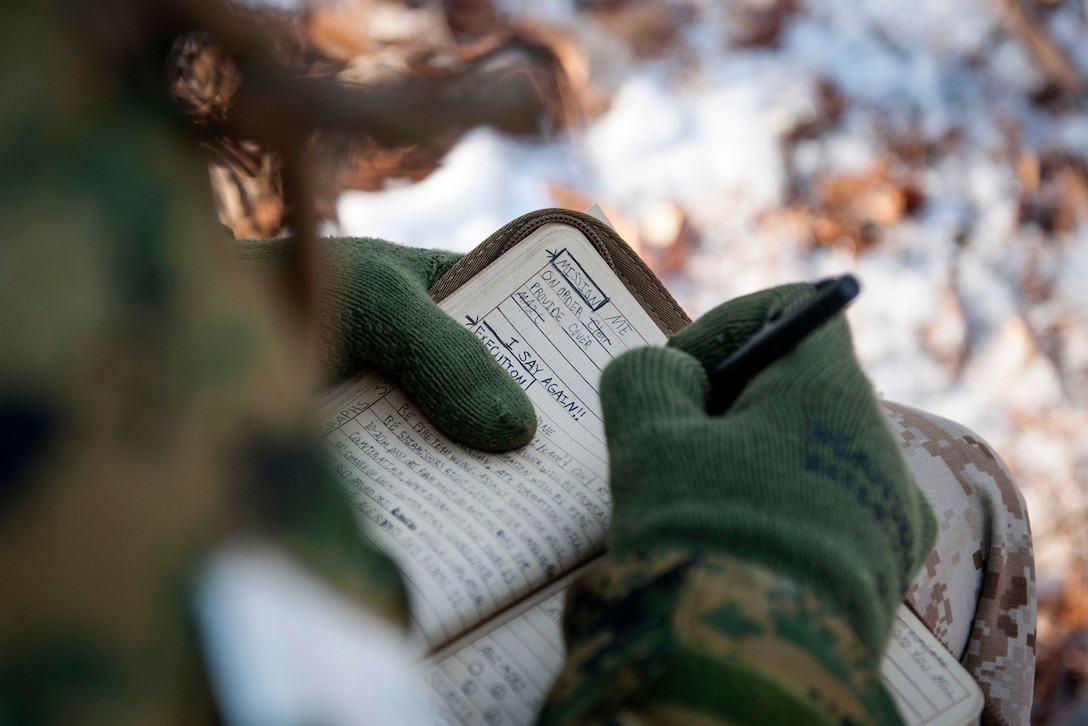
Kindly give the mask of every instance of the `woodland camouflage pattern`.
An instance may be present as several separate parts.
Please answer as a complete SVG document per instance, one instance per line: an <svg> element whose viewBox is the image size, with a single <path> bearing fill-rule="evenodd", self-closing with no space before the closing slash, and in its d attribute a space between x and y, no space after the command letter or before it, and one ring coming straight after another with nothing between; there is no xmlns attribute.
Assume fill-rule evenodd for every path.
<svg viewBox="0 0 1088 726"><path fill-rule="evenodd" d="M193 140L181 135L166 116L136 101L82 63L71 42L45 20L47 10L5 4L0 12L0 86L6 92L0 122L0 357L0 723L201 723L214 715L186 614L189 579L211 548L240 535L273 541L371 607L396 618L405 608L397 572L385 559L364 547L339 491L324 471L305 409L308 393L291 340L269 320L270 301L242 275L212 210L206 171Z"/></svg>
<svg viewBox="0 0 1088 726"><path fill-rule="evenodd" d="M542 723L794 723L885 724L899 722L895 708L879 680L879 663L843 619L790 580L761 567L724 555L676 550L613 558L578 581L568 595L564 634L571 647L565 668L553 687Z"/></svg>

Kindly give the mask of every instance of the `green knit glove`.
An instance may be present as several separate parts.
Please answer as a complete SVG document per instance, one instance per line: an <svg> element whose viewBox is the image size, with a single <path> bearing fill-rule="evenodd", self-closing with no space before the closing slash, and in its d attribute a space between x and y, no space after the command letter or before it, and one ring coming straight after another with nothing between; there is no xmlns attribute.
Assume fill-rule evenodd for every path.
<svg viewBox="0 0 1088 726"><path fill-rule="evenodd" d="M914 573L935 542L935 521L927 502L915 484L871 388L854 358L849 330L840 314L751 380L724 415L711 417L705 411L709 386L705 371L752 336L776 310L811 294L811 285L778 288L738 299L717 308L673 337L666 348L638 348L616 359L604 372L601 392L609 451L614 508L609 545L615 555L670 547L724 553L768 567L809 588L850 622L873 654L882 652L894 613Z"/></svg>
<svg viewBox="0 0 1088 726"><path fill-rule="evenodd" d="M371 238L326 239L325 268L322 375L326 383L336 382L370 365L397 380L408 396L438 428L453 439L487 451L507 451L527 444L535 434L536 418L532 402L471 332L437 307L427 291L461 256L451 252L410 248ZM248 240L237 243L241 255L266 275L281 275L287 259L288 240Z"/></svg>

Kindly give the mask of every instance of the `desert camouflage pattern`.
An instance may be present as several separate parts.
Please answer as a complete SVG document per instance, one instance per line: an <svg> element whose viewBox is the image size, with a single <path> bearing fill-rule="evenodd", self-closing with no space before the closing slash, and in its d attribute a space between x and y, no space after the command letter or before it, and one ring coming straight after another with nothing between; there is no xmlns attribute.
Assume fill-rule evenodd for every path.
<svg viewBox="0 0 1088 726"><path fill-rule="evenodd" d="M1032 539L1024 500L1003 461L976 434L952 422L899 405L884 404L917 482L931 504L939 524L938 542L907 592L906 603L980 684L986 699L983 724L1029 724L1035 665L1036 601Z"/></svg>

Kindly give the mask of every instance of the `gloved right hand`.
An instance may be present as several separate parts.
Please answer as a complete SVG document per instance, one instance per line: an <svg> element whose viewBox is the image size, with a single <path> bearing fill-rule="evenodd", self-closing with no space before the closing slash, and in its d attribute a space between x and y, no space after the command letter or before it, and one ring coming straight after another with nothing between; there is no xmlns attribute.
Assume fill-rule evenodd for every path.
<svg viewBox="0 0 1088 726"><path fill-rule="evenodd" d="M882 652L896 610L911 579L933 545L936 530L933 514L911 475L871 387L854 357L849 330L841 314L808 336L797 347L751 379L730 408L718 417L705 412L709 388L706 370L749 339L777 311L814 291L809 285L775 288L726 303L675 335L665 348L640 348L621 355L604 372L601 384L614 509L609 550L615 556L672 548L727 554L768 568L811 590L845 619L875 658Z"/></svg>

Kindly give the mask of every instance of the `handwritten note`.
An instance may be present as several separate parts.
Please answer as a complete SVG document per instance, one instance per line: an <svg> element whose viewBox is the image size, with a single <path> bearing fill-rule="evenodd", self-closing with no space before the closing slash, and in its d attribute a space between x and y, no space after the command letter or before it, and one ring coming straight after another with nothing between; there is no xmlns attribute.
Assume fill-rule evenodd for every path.
<svg viewBox="0 0 1088 726"><path fill-rule="evenodd" d="M553 594L538 605L519 614L517 618L501 624L465 646L438 659L423 675L432 699L430 714L434 723L453 722L463 724L484 724L491 726L532 723L542 707L553 677L560 669L565 657L559 622L562 610L562 594Z"/></svg>
<svg viewBox="0 0 1088 726"><path fill-rule="evenodd" d="M955 726L976 721L983 704L981 692L970 676L914 615L904 606L900 606L881 668L882 679L891 694L905 721L912 725Z"/></svg>
<svg viewBox="0 0 1088 726"><path fill-rule="evenodd" d="M537 408L538 434L526 448L502 454L485 454L452 442L437 431L387 377L371 373L331 391L322 404L326 437L334 467L369 538L397 562L408 587L414 621L430 655L419 674L432 703L428 716L434 724L531 724L564 657L561 633L562 591L577 571L602 553L610 514L606 450L597 389L600 373L613 357L633 346L664 343L665 337L582 235L568 227L552 225L541 228L444 301L443 308L477 337L496 361L528 394ZM976 684L909 611L901 607L881 675L907 723L955 726L976 720L983 700Z"/></svg>
<svg viewBox="0 0 1088 726"><path fill-rule="evenodd" d="M414 619L427 646L433 650L602 552L610 513L606 449L597 390L600 373L612 358L631 347L664 342L665 336L582 235L568 226L550 225L540 229L444 301L441 307L470 330L532 399L537 409L538 433L531 443L520 450L494 455L473 450L445 438L386 377L373 373L338 387L323 400L324 430L335 469L364 525L364 534L398 563L407 582Z"/></svg>

